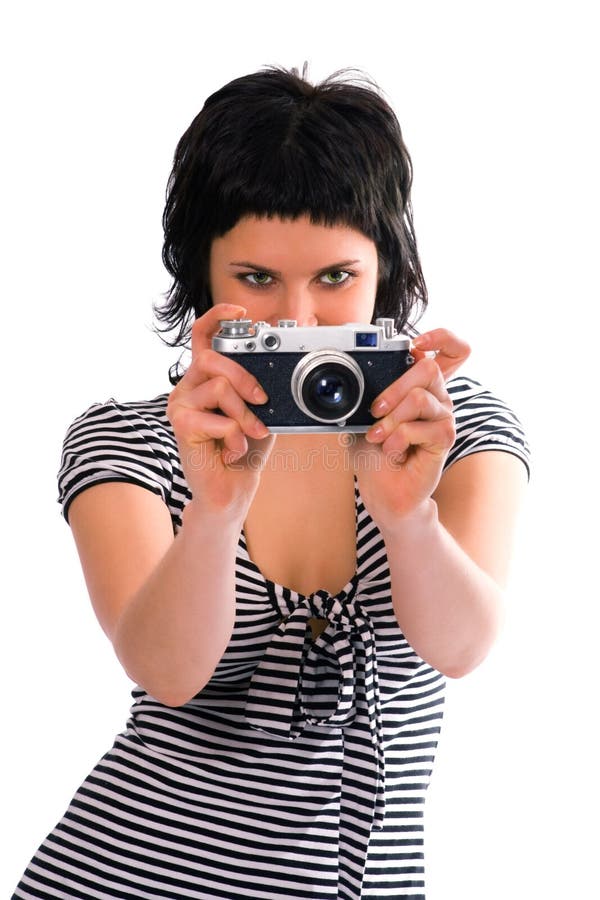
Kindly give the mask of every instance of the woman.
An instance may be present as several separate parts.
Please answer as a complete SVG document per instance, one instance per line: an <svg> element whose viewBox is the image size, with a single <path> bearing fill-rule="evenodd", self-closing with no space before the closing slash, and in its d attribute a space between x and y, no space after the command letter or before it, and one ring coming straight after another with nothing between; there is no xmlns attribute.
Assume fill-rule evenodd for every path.
<svg viewBox="0 0 600 900"><path fill-rule="evenodd" d="M66 436L59 480L62 509L73 531L94 609L128 675L136 682L130 720L76 794L62 819L36 852L14 897L149 898L424 897L422 810L441 720L445 676L461 677L483 660L498 631L512 528L529 462L519 421L504 404L472 379L452 377L469 353L467 345L443 328L414 340L415 364L381 392L371 407L375 422L366 434L271 434L247 404L268 404L258 378L210 346L221 320L243 317L272 323L291 318L300 326L340 325L392 316L399 330L409 329L427 298L413 231L410 199L411 163L395 116L374 86L335 76L315 88L294 71L269 69L234 81L210 97L177 146L164 217L164 262L175 280L159 316L183 346L191 335L192 360L185 373L172 374L173 390L146 402L95 404L72 424Z"/></svg>

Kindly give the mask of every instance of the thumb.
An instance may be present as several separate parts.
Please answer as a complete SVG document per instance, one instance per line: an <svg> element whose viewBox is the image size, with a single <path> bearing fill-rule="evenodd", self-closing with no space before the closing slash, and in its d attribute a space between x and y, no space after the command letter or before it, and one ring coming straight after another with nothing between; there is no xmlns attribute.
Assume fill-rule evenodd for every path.
<svg viewBox="0 0 600 900"><path fill-rule="evenodd" d="M270 457L276 442L276 434L270 434L262 439L247 437L248 450L245 456L245 461L247 466L257 471L262 471L266 466Z"/></svg>

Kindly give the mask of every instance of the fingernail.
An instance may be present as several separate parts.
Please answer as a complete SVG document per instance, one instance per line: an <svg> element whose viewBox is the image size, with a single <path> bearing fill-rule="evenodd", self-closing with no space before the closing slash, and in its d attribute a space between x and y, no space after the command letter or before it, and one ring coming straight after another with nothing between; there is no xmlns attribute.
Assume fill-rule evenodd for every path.
<svg viewBox="0 0 600 900"><path fill-rule="evenodd" d="M371 442L375 442L383 436L384 432L384 428L382 426L378 426L366 433L365 437L367 441Z"/></svg>
<svg viewBox="0 0 600 900"><path fill-rule="evenodd" d="M371 408L372 414L376 416L382 415L389 411L389 405L386 401L382 399L373 404Z"/></svg>
<svg viewBox="0 0 600 900"><path fill-rule="evenodd" d="M269 430L267 426L261 421L257 420L255 427L255 432L259 437L263 438L269 435Z"/></svg>
<svg viewBox="0 0 600 900"><path fill-rule="evenodd" d="M427 344L428 340L426 336L419 336L415 338L412 341L413 346L418 347L423 346Z"/></svg>
<svg viewBox="0 0 600 900"><path fill-rule="evenodd" d="M265 392L260 386L256 386L253 391L253 397L256 402L260 403L264 403L268 400L268 396Z"/></svg>

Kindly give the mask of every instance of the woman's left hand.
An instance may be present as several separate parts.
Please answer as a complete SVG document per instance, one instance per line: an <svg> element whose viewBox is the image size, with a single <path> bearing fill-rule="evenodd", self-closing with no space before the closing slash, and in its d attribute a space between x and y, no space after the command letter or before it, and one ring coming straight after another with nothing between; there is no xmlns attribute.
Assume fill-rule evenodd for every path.
<svg viewBox="0 0 600 900"><path fill-rule="evenodd" d="M378 420L365 435L358 435L354 448L354 463L361 495L369 513L376 523L382 527L412 514L432 495L439 482L446 458L455 440L453 405L444 383L470 355L470 347L446 329L436 329L420 336L413 344L411 351L416 360L415 364L383 391L372 404L371 412ZM426 354L435 351L435 358Z"/></svg>

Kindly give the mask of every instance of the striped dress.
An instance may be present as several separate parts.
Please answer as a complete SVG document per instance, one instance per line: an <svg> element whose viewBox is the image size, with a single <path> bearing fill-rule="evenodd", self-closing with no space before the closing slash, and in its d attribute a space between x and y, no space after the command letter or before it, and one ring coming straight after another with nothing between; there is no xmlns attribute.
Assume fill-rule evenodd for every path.
<svg viewBox="0 0 600 900"><path fill-rule="evenodd" d="M416 654L402 634L392 609L389 571L383 540L362 502L355 479L357 569L351 581L335 597L323 590L306 597L266 579L249 557L243 531L240 536L236 568L236 624L228 646L210 681L192 700L178 708L166 707L136 685L126 726L77 791L64 814L30 861L12 897L150 900L269 898L340 898L344 900L399 898L424 899L423 808L442 719L445 678ZM70 426L65 440L59 477L59 499L66 519L71 500L86 487L109 480L136 483L161 496L170 509L175 534L181 526L182 511L191 496L185 482L172 429L166 417L167 393L146 402L94 404ZM519 420L505 404L472 379L460 376L449 380L458 434L446 465L475 451L500 450L517 455L528 468L528 449ZM308 626L310 617L326 618L329 624L315 641Z"/></svg>

